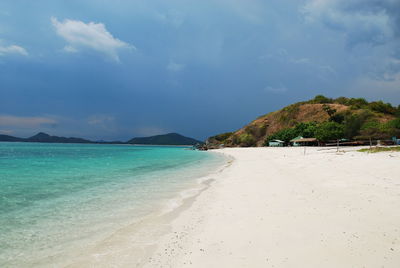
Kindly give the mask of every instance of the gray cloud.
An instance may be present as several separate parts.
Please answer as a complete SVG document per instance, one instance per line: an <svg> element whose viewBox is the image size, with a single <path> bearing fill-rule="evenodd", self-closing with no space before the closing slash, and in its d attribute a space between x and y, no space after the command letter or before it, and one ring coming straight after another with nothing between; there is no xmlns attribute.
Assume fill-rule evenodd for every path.
<svg viewBox="0 0 400 268"><path fill-rule="evenodd" d="M110 124L114 123L115 119L113 116L107 115L93 115L89 117L87 122L88 122L89 125L104 126L104 127Z"/></svg>
<svg viewBox="0 0 400 268"><path fill-rule="evenodd" d="M359 75L354 79L351 88L359 87L372 92L372 87L378 92L382 92L386 90L391 91L400 85L400 1L395 0L309 0L302 10L308 22L313 23L319 23L336 32L343 36L351 58L355 65L360 71Z"/></svg>
<svg viewBox="0 0 400 268"><path fill-rule="evenodd" d="M155 126L140 126L142 127L138 127L134 128L132 132L137 135L142 136L150 136L164 134L168 133L169 131L165 129Z"/></svg>
<svg viewBox="0 0 400 268"><path fill-rule="evenodd" d="M353 47L359 44L366 43L373 45L380 45L395 41L397 42L400 35L400 1L394 0L328 0L311 0L303 7L303 11L309 21L318 21L322 23L326 26L332 29L343 32L346 37L349 46Z"/></svg>
<svg viewBox="0 0 400 268"><path fill-rule="evenodd" d="M1 37L14 41L5 45L26 44L30 57L0 57L1 76L2 80L0 106L3 114L23 115L57 114L58 127L54 129L40 127L40 132L49 129L50 134L66 136L80 136L93 139L127 139L133 136L159 134L169 130L200 138L238 128L260 114L278 109L291 103L311 98L315 95L365 97L371 100L381 99L397 104L400 100L400 90L399 0L299 0L238 0L202 1L188 0L121 1L75 0L68 1L69 10L49 0L39 6L29 2L23 13L16 1L4 0L2 4L13 16L8 19L2 16ZM134 53L124 53L129 49L121 47L121 43L135 45L140 49ZM58 19L55 23L60 29L50 24L49 19L55 13L70 20ZM107 59L115 60L124 55L123 64L108 64ZM16 135L21 135L18 128L5 127L1 130L14 130ZM57 53L57 48L64 48L66 53ZM34 134L32 128L22 133ZM115 120L110 120L109 115L115 116Z"/></svg>
<svg viewBox="0 0 400 268"><path fill-rule="evenodd" d="M34 128L42 126L54 126L58 124L57 120L47 117L26 117L10 115L0 115L0 126L3 127L15 127L30 128Z"/></svg>

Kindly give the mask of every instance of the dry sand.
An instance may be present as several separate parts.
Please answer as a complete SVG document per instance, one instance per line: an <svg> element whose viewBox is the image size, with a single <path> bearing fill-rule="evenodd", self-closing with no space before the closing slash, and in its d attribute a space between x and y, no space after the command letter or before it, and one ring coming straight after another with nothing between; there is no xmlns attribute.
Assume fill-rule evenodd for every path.
<svg viewBox="0 0 400 268"><path fill-rule="evenodd" d="M319 150L322 148L308 148L304 156L304 148L233 148L216 150L235 159L230 166L214 176L214 180L208 189L204 191L172 220L170 232L157 241L157 247L146 267L274 267L391 267L396 268L400 267L400 153L380 153L370 154L351 151L337 153L335 150Z"/></svg>

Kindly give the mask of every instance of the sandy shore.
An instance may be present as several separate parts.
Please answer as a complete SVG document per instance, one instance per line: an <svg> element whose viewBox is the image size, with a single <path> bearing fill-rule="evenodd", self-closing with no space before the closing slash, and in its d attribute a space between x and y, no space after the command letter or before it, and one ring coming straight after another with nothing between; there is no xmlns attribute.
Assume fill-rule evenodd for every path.
<svg viewBox="0 0 400 268"><path fill-rule="evenodd" d="M172 220L170 231L157 242L157 247L145 267L322 267L400 267L400 153L380 153L370 154L351 151L338 153L334 150L319 150L322 148L308 148L304 156L304 148L231 148L217 151L235 158L230 166L215 176L209 188L199 195Z"/></svg>

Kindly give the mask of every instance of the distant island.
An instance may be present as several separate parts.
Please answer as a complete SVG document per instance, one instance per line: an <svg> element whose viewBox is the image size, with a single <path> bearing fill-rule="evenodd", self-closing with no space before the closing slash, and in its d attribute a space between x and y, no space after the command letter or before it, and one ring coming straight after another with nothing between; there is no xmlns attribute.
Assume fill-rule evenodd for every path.
<svg viewBox="0 0 400 268"><path fill-rule="evenodd" d="M22 138L6 135L0 135L0 141L17 142L33 142L52 143L94 143L92 141L80 138L70 137L66 137L52 136L48 134L41 132L29 138Z"/></svg>
<svg viewBox="0 0 400 268"><path fill-rule="evenodd" d="M0 142L30 142L53 143L76 143L99 144L117 144L158 145L194 145L204 143L192 138L186 137L176 133L168 133L168 134L145 137L133 138L126 142L118 141L93 141L81 138L71 137L66 137L52 136L46 133L41 132L29 138L21 138L8 135L0 135Z"/></svg>
<svg viewBox="0 0 400 268"><path fill-rule="evenodd" d="M134 138L128 141L127 143L132 144L153 145L194 145L204 143L202 142L192 138L186 137L176 133L169 133L164 135L159 135L148 137L144 137Z"/></svg>

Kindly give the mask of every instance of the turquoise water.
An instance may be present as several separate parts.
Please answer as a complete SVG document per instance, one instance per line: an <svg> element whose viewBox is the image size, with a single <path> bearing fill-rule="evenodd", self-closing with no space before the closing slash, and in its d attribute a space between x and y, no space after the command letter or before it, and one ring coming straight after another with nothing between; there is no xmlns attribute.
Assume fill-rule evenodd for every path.
<svg viewBox="0 0 400 268"><path fill-rule="evenodd" d="M0 143L0 267L33 266L46 258L64 253L76 245L92 245L110 233L162 207L180 191L196 183L196 179L214 170L224 162L220 156L211 153L188 150L181 147L160 147L115 145L64 144L19 143Z"/></svg>

